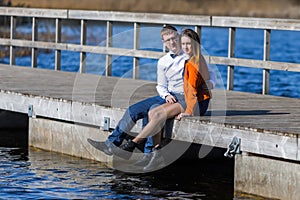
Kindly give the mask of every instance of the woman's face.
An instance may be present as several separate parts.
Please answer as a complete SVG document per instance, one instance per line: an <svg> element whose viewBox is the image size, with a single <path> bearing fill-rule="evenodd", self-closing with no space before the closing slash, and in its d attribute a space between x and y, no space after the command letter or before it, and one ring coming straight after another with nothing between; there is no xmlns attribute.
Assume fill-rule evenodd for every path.
<svg viewBox="0 0 300 200"><path fill-rule="evenodd" d="M193 53L192 44L191 38L188 37L184 35L184 36L181 37L181 44L183 52L191 56L192 56Z"/></svg>

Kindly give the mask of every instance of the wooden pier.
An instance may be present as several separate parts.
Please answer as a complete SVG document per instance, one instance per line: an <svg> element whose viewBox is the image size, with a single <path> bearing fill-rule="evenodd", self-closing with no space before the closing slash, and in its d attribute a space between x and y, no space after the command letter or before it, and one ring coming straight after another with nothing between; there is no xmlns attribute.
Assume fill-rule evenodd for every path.
<svg viewBox="0 0 300 200"><path fill-rule="evenodd" d="M235 137L239 140L239 151L235 152L235 193L249 193L269 198L286 199L299 199L300 195L300 128L300 99L232 91L233 83L234 66L244 66L264 69L263 94L267 94L270 87L269 83L270 69L293 71L299 72L300 68L298 63L285 63L269 61L270 55L270 29L295 30L300 31L300 20L293 20L234 18L203 16L181 16L128 13L112 13L93 11L49 10L25 9L7 8L0 8L0 15L10 17L11 23L11 38L0 38L0 45L10 46L10 64L0 64L0 109L15 112L28 114L29 124L29 145L35 147L99 161L112 165L111 158L92 147L86 140L90 139L104 141L110 132L102 129L106 126L109 118L109 128L114 128L128 106L142 99L156 95L155 83L138 79L139 75L139 58L158 58L164 53L139 50L139 31L140 23L172 24L195 25L195 29L201 35L201 26L220 26L229 28L229 45L228 57L222 57L210 56L206 57L210 64L228 64L228 71L227 90L212 89L213 98L207 115L202 117L190 117L174 123L172 134L172 140L205 145L209 147L219 147L225 150ZM111 37L112 21L124 21L134 23L134 49L126 51L133 57L133 79L111 77L111 68L110 64L112 55L122 55L123 49L111 47L111 41L108 40L106 47L91 47L85 44L86 34L86 20L102 20L107 21L107 37ZM264 60L257 60L234 58L235 28L259 28L264 29ZM80 44L69 44L61 43L61 19L81 20L81 33ZM85 74L85 57L87 52L106 54L106 76ZM54 18L56 23L56 37L55 42L37 41L37 18ZM80 68L79 73L59 71L61 59L60 54L61 50L80 51ZM14 38L16 16L23 16L32 17L32 41L21 40ZM37 52L39 48L55 49L55 70L36 69L37 63ZM32 58L31 67L21 67L15 65L15 47L25 47L32 48ZM139 121L132 131L136 133L142 129ZM205 157L207 150L199 153L200 157Z"/></svg>
<svg viewBox="0 0 300 200"><path fill-rule="evenodd" d="M0 70L1 87L0 100L0 109L29 114L29 142L31 146L81 157L97 160L111 165L111 157L106 156L94 148L87 142L88 138L100 141L104 141L109 132L102 130L105 116L111 119L110 128L114 128L127 106L139 100L156 94L155 83L139 80L123 79L111 77L100 77L95 75L79 74L46 70L15 67L9 67L1 65ZM235 136L241 139L240 149L242 153L235 156L235 190L267 196L294 199L299 196L299 161L300 150L299 146L300 122L300 100L296 99L229 91L213 90L214 97L212 105L218 104L218 97L224 93L227 101L225 110L221 110L217 107L208 111L211 116L185 118L180 122L176 122L174 126L173 139L181 141L190 142L224 148L224 153L228 145ZM265 189L261 192L260 184L274 185L274 179L279 188L268 187L270 190ZM253 171L258 178L248 178ZM138 124L133 131L137 132L142 128ZM262 172L265 180L260 181ZM291 192L282 193L283 190ZM248 191L250 185L251 191Z"/></svg>

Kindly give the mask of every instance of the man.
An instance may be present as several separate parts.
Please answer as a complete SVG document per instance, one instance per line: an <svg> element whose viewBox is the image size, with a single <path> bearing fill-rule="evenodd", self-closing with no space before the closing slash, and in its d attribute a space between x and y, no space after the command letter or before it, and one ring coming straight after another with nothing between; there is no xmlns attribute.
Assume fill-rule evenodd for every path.
<svg viewBox="0 0 300 200"><path fill-rule="evenodd" d="M153 107L161 105L165 103L175 103L176 99L169 91L170 88L175 89L178 87L177 82L183 82L178 80L183 79L182 75L182 71L184 64L188 57L182 53L179 39L179 35L176 28L170 25L165 25L162 29L160 33L163 43L169 51L169 52L158 60L157 75L157 90L160 96L156 96L148 98L130 106L126 111L122 118L106 141L105 144L89 140L91 144L108 155L112 155L113 149L121 145L123 141L127 136L135 124L139 119L143 119L143 128L148 122L148 111ZM151 136L149 137L145 143L144 152L144 156L136 165L146 165L151 158L151 153L153 145ZM164 69L168 67L168 74L164 74ZM213 74L212 84L214 87L215 79ZM166 76L170 78L166 81Z"/></svg>

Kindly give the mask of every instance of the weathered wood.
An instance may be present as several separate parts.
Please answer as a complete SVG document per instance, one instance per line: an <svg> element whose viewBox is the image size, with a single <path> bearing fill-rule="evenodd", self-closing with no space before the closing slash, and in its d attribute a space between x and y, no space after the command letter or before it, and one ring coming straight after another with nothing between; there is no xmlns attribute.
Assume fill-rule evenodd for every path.
<svg viewBox="0 0 300 200"><path fill-rule="evenodd" d="M229 27L228 57L220 57L212 56L207 58L210 64L219 64L228 66L227 83L227 89L233 89L234 66L240 66L258 68L263 68L263 94L267 94L269 90L270 70L279 70L300 72L300 65L297 63L277 62L269 61L270 53L270 30L300 30L300 20L271 19L265 18L229 17L208 16L163 14L149 13L110 12L96 11L69 10L47 9L30 9L16 8L0 7L0 16L11 16L11 35L10 39L0 38L0 44L10 46L10 65L15 65L15 47L21 47L32 48L32 66L36 66L36 53L38 49L55 49L55 69L60 70L60 54L61 50L80 52L80 71L84 71L86 53L97 53L106 55L106 75L110 77L111 73L112 55L133 57L133 78L138 78L139 70L139 58L151 58L157 59L164 54L160 52L146 51L139 50L137 41L141 40L138 30L139 24L151 24L155 25L160 24L189 25L194 26L196 31L200 34L202 26L219 27ZM20 16L36 18L55 18L56 22L56 38L55 42L41 42L34 39L31 41L14 39L15 29L15 18ZM265 29L264 52L264 58L261 62L261 60L234 58L235 34L235 28ZM112 48L112 30L114 22L121 22L132 23L137 28L134 28L134 46L132 49ZM107 28L106 47L90 46L86 45L83 40L86 30L86 24L88 20L92 20L103 21L107 23ZM74 44L61 44L61 19L81 20L81 38L80 45ZM37 35L37 31L33 31L33 34Z"/></svg>
<svg viewBox="0 0 300 200"><path fill-rule="evenodd" d="M106 35L106 47L107 49L111 47L112 45L112 23L111 21L107 21L107 25L106 28L107 26ZM106 62L105 69L106 67L105 74L107 76L111 76L112 74L112 54L106 54Z"/></svg>
<svg viewBox="0 0 300 200"><path fill-rule="evenodd" d="M14 16L11 16L10 19L10 40L13 40L15 38L16 30L16 20ZM14 65L15 63L15 47L12 45L10 45L10 65Z"/></svg>
<svg viewBox="0 0 300 200"><path fill-rule="evenodd" d="M138 23L134 23L134 37L133 48L134 50L138 50L140 47L140 24ZM140 76L139 59L138 57L134 57L133 60L133 70L132 75L133 79L139 79Z"/></svg>
<svg viewBox="0 0 300 200"><path fill-rule="evenodd" d="M32 40L33 42L38 40L38 19L34 17L32 19ZM31 67L33 68L37 67L37 52L38 54L37 48L32 48L31 59Z"/></svg>
<svg viewBox="0 0 300 200"><path fill-rule="evenodd" d="M270 59L270 50L271 32L268 28L267 30L264 30L264 50L263 61L269 61ZM262 94L269 94L270 86L270 70L268 69L263 69L263 81Z"/></svg>
<svg viewBox="0 0 300 200"><path fill-rule="evenodd" d="M256 29L263 29L284 30L291 30L300 31L300 20L296 19L285 19L265 18L260 18L240 17L225 17L213 16L212 19L212 26L223 27L247 28Z"/></svg>
<svg viewBox="0 0 300 200"><path fill-rule="evenodd" d="M81 20L81 24L80 39L80 45L85 45L86 43L87 25L87 21L85 20ZM80 52L80 59L79 72L81 73L85 73L86 67L86 52Z"/></svg>
<svg viewBox="0 0 300 200"><path fill-rule="evenodd" d="M165 54L161 52L157 52L142 50L136 50L120 48L111 47L109 48L97 46L82 45L61 43L43 42L36 42L21 40L0 39L0 43L4 45L10 45L14 47L16 46L21 47L40 48L53 49L75 51L80 51L94 53L113 55L120 55L136 57L151 58L158 59ZM229 58L214 56L206 56L207 61L211 64L216 64L238 66L242 66L256 68L260 68L274 70L279 70L296 72L300 72L300 64L296 63L291 63L270 61L254 60L250 59L234 58Z"/></svg>
<svg viewBox="0 0 300 200"><path fill-rule="evenodd" d="M20 40L14 39L16 40L4 39L0 38L0 43L4 45L10 45L20 47L40 48L47 49L51 49L66 50L71 51L95 53L111 55L130 56L135 57L152 58L157 59L164 55L164 53L144 50L136 50L121 48L109 47L93 46L89 45L71 44L63 43L45 42L37 41L33 42L28 40Z"/></svg>
<svg viewBox="0 0 300 200"><path fill-rule="evenodd" d="M300 64L296 63L279 62L271 61L254 60L250 59L234 58L228 58L216 56L209 56L208 59L210 64L230 65L242 66L247 67L258 68L274 70L291 71L296 72L300 72Z"/></svg>
<svg viewBox="0 0 300 200"><path fill-rule="evenodd" d="M235 28L229 28L228 49L228 58L230 58L234 57L235 53L235 38L236 32ZM227 90L233 90L234 86L234 65L228 65L227 70Z"/></svg>
<svg viewBox="0 0 300 200"><path fill-rule="evenodd" d="M173 14L153 13L145 13L123 12L117 12L97 11L93 11L73 10L69 10L69 19L80 19L93 20L110 21L127 22L131 22L157 24L169 24L188 25L211 26L211 21L210 16L184 15L176 15L176 18Z"/></svg>
<svg viewBox="0 0 300 200"><path fill-rule="evenodd" d="M259 128L253 128L257 126L261 126L258 121L254 120L251 122L247 121L247 117L240 115L239 118L241 118L249 124L244 124L235 122L231 122L231 118L227 116L225 117L230 119L226 121L225 125L216 123L208 122L206 123L196 119L186 120L179 123L175 123L174 130L172 138L180 141L184 141L207 145L213 147L217 146L218 147L227 148L227 146L235 136L241 139L241 151L255 153L255 154L264 155L293 160L297 160L298 147L297 138L297 134L283 135L276 131L264 131L267 127ZM281 127L274 128L272 127L273 130L279 130ZM255 123L254 127L252 123Z"/></svg>
<svg viewBox="0 0 300 200"><path fill-rule="evenodd" d="M60 43L61 41L61 19L56 19L55 32L55 43ZM61 50L55 49L55 59L54 70L55 70L59 71L61 68Z"/></svg>
<svg viewBox="0 0 300 200"><path fill-rule="evenodd" d="M40 9L30 8L26 8L8 7L0 7L0 15L7 16L29 17L46 18L59 18L64 19L68 18L68 10L58 9L44 9L38 8Z"/></svg>
<svg viewBox="0 0 300 200"><path fill-rule="evenodd" d="M40 116L83 124L92 125L98 127L104 125L104 117L111 117L111 128L114 128L126 108L133 103L147 97L157 95L154 82L93 75L67 72L59 72L48 70L13 67L9 67L0 64L0 90L0 109L10 110L27 114L29 105L33 105L34 114L38 117ZM175 122L173 138L180 140L225 148L234 136L241 138L241 150L247 152L299 161L299 141L298 137L300 133L300 100L296 99L231 91L213 90L213 98L207 116L186 118L179 122ZM140 121L133 131L138 133L141 129Z"/></svg>

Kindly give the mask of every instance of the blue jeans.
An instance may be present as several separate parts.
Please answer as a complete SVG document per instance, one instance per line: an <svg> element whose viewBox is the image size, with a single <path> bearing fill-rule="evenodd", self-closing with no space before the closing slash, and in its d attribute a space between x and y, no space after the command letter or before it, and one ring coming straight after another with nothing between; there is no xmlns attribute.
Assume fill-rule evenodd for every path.
<svg viewBox="0 0 300 200"><path fill-rule="evenodd" d="M109 135L107 141L106 139L106 144L108 147L112 143L117 146L120 146L127 135L128 134L139 119L143 119L143 123L142 124L144 128L148 122L148 112L154 104L155 105L161 105L165 103L165 99L164 99L159 96L154 96L141 101L134 104L130 106L129 107L124 114L112 133ZM145 144L144 152L147 153L151 152L151 150L153 146L152 137L148 137L148 138Z"/></svg>

